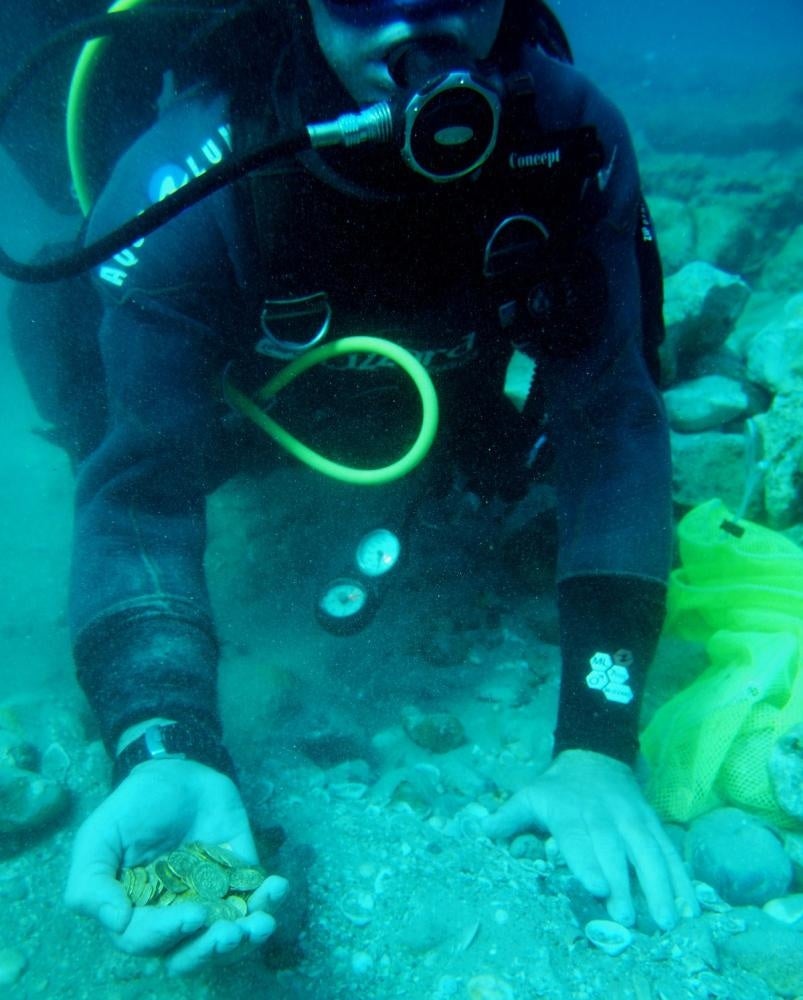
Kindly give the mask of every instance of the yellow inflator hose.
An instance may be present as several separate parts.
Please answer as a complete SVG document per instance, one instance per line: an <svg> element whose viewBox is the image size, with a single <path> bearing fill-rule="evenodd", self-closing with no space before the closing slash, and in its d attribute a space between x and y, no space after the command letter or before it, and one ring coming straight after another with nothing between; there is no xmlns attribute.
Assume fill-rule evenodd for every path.
<svg viewBox="0 0 803 1000"><path fill-rule="evenodd" d="M418 465L427 454L433 442L438 424L438 400L432 380L423 365L404 347L381 338L366 336L345 337L314 348L282 369L252 398L244 394L227 380L224 384L225 395L229 403L237 408L295 457L317 471L344 482L360 485L380 485L402 477ZM387 466L371 469L355 468L339 464L321 455L297 439L266 414L260 405L268 402L293 380L307 370L331 359L357 353L379 354L391 360L409 375L419 394L422 406L421 426L416 440L406 454Z"/></svg>

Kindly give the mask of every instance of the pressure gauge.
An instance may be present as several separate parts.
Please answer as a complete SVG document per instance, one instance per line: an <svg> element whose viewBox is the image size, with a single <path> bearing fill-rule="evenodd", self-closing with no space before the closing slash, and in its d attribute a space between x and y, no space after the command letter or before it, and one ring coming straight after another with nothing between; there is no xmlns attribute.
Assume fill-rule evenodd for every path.
<svg viewBox="0 0 803 1000"><path fill-rule="evenodd" d="M401 544L399 539L391 530L380 528L367 533L358 544L355 555L356 565L361 573L372 578L381 576L388 572L397 565L401 552Z"/></svg>
<svg viewBox="0 0 803 1000"><path fill-rule="evenodd" d="M376 609L375 597L367 583L358 579L349 577L339 577L329 582L319 597L316 608L317 616L321 625L334 634L341 635L351 634L360 630L373 615Z"/></svg>

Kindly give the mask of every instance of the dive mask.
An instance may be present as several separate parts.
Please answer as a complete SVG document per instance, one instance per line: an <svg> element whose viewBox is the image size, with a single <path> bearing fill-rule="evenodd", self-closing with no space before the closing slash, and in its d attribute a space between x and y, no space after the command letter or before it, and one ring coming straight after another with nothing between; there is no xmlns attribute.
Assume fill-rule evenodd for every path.
<svg viewBox="0 0 803 1000"><path fill-rule="evenodd" d="M407 21L420 20L463 11L479 5L483 0L321 0L332 15L345 22L357 25L378 25L399 19Z"/></svg>

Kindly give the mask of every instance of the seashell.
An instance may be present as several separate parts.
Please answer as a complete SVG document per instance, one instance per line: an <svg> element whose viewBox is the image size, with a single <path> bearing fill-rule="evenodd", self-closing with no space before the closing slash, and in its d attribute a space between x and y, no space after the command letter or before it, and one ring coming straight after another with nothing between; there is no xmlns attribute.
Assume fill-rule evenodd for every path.
<svg viewBox="0 0 803 1000"><path fill-rule="evenodd" d="M732 909L730 905L722 899L713 887L708 884L703 882L695 881L694 886L695 895L700 906L704 910L716 913L725 913Z"/></svg>
<svg viewBox="0 0 803 1000"><path fill-rule="evenodd" d="M361 782L353 781L342 781L329 784L329 791L334 797L343 800L348 800L355 801L364 797L367 791L367 785Z"/></svg>
<svg viewBox="0 0 803 1000"><path fill-rule="evenodd" d="M469 1000L515 1000L515 996L512 988L506 981L494 975L487 974L473 977L467 984L467 993Z"/></svg>
<svg viewBox="0 0 803 1000"><path fill-rule="evenodd" d="M370 893L357 890L349 890L339 903L341 913L353 924L358 927L365 926L370 923L373 917L374 899Z"/></svg>
<svg viewBox="0 0 803 1000"><path fill-rule="evenodd" d="M466 951L474 942L479 932L481 924L479 919L468 924L462 928L456 941L453 948L454 952L458 953Z"/></svg>
<svg viewBox="0 0 803 1000"><path fill-rule="evenodd" d="M600 950L611 956L619 955L629 947L633 940L632 932L626 927L614 921L599 919L588 921L584 928L586 936L591 943Z"/></svg>

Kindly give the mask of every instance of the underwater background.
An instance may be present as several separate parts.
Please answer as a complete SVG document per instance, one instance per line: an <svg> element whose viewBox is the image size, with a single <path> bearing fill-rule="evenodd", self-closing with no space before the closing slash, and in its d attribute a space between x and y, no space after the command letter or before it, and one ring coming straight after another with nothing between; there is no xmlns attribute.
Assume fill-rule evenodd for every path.
<svg viewBox="0 0 803 1000"><path fill-rule="evenodd" d="M547 1000L732 998L750 1000L803 997L803 388L803 3L796 1L555 0L578 65L623 109L632 131L664 261L668 335L662 358L673 440L675 503L689 565L675 578L675 604L645 700L645 780L699 881L703 914L660 936L645 913L618 955L592 944L583 929L605 911L581 893L549 846L532 835L494 846L476 837L476 818L547 763L559 672L549 539L543 540L544 567L524 568L515 553L539 526L548 497L539 494L507 521L464 504L448 512L450 557L430 567L424 588L409 569L372 626L347 644L320 631L311 612L319 579L304 570L317 551L354 536L381 514L381 504L292 467L233 480L210 500L209 579L223 646L221 685L225 726L266 863L289 875L294 887L280 938L263 957L188 982L164 979L158 960L136 960L112 951L97 929L64 910L61 900L72 836L107 788L108 765L73 675L64 611L70 550L72 475L65 455L47 442L12 355L6 320L9 283L0 277L0 758L0 905L0 996L86 998L243 997L391 1000ZM41 204L0 148L0 243L20 258L75 231L75 220ZM725 599L712 611L694 588L694 559L719 567ZM742 546L706 546L722 520L738 513L757 525ZM37 813L12 781L20 772L54 790L51 814ZM718 683L738 656L753 694ZM436 540L424 516L413 555L432 552ZM768 603L774 616L757 647L755 606ZM733 646L706 645L721 627L736 636ZM0 25L13 27L13 0L2 0ZM776 574L758 582L750 555Z"/></svg>

